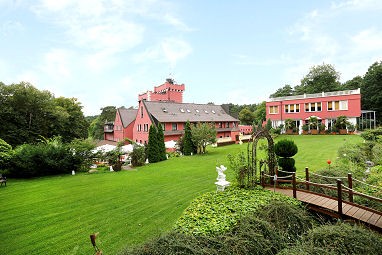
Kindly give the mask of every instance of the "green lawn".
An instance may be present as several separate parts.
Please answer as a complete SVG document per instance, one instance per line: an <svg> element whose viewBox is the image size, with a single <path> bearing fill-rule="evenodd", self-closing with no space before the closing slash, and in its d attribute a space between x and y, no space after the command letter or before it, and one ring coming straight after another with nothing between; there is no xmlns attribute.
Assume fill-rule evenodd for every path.
<svg viewBox="0 0 382 255"><path fill-rule="evenodd" d="M0 200L2 201L0 209L0 254L92 254L92 247L90 243L89 235L94 232L100 232L97 242L105 254L115 254L127 245L135 245L170 229L192 199L201 194L215 189L214 183L217 176L215 165L227 164L226 154L248 149L246 144L216 148L209 148L206 155L175 158L162 162L145 166L135 170L110 173L84 174L40 178L29 180L9 180L6 188L0 187ZM295 141L299 148L299 152L295 157L299 173L307 165L313 170L326 167L326 159L335 159L337 148L346 141L351 142L362 141L359 136L287 136ZM232 178L232 174L227 170L228 178Z"/></svg>

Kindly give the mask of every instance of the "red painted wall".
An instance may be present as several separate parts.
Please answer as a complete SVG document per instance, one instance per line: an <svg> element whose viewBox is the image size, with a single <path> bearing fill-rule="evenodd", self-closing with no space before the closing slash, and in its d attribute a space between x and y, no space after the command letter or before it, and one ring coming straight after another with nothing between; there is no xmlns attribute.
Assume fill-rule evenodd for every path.
<svg viewBox="0 0 382 255"><path fill-rule="evenodd" d="M180 84L172 84L168 82L166 82L160 86L154 87L154 91L148 91L138 96L139 101L143 100L152 101L171 101L179 103L183 103L183 91L185 90L185 86L184 84L178 85Z"/></svg>
<svg viewBox="0 0 382 255"><path fill-rule="evenodd" d="M266 102L266 119L276 120L295 119L301 119L303 120L312 116L316 116L322 119L334 119L339 116L358 117L361 115L361 94L352 94L350 95L332 96L313 98L309 98L289 100L280 101L272 102ZM342 110L328 111L327 109L329 101L341 101L346 99L348 102L348 110ZM321 102L321 111L317 112L305 112L305 103L315 103L317 102ZM284 106L290 104L299 104L300 112L298 113L285 113ZM277 114L270 114L269 112L270 106L278 106L279 110Z"/></svg>
<svg viewBox="0 0 382 255"><path fill-rule="evenodd" d="M118 111L117 110L114 124L114 141L122 141L124 138L124 132L122 123L121 118Z"/></svg>
<svg viewBox="0 0 382 255"><path fill-rule="evenodd" d="M135 122L133 126L133 140L136 142L144 144L145 142L148 143L149 129L152 123L148 113L142 101L140 101ZM144 126L145 124L149 124L148 125L147 131L144 130ZM138 128L141 127L139 131Z"/></svg>

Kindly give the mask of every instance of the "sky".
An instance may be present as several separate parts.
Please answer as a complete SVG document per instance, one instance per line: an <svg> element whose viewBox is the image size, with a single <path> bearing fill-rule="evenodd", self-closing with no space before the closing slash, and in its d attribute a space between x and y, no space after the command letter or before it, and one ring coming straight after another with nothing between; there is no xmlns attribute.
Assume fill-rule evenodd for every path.
<svg viewBox="0 0 382 255"><path fill-rule="evenodd" d="M252 0L57 0L0 0L0 81L6 84L29 82L40 90L48 90L58 97L78 98L86 116L100 114L103 106L137 106L138 95L164 83L167 78L173 78L177 84L185 84L184 103L210 103L256 104L265 100L278 89L287 84L294 86L308 73L311 67L323 64L332 64L341 75L341 83L359 75L363 76L373 63L382 60L382 1L378 0L272 0L266 1Z"/></svg>

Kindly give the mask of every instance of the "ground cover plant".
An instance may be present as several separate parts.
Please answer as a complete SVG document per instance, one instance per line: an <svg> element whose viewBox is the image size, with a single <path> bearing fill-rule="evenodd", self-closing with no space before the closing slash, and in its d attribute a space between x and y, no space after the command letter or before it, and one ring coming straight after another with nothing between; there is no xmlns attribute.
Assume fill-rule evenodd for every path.
<svg viewBox="0 0 382 255"><path fill-rule="evenodd" d="M216 189L214 183L217 176L215 166L223 164L227 166L227 154L246 150L246 144L207 149L207 154L182 157L175 157L165 161L136 168L129 171L69 175L63 175L30 179L8 179L7 187L0 187L0 198L4 205L0 207L0 223L2 227L0 233L0 254L92 254L92 249L88 235L94 232L100 232L97 242L105 254L115 254L126 246L134 246L171 229L184 210L195 197ZM358 142L363 140L357 136L288 136L288 139L293 139L299 148L299 153L295 156L297 173L304 171L304 167L309 166L312 171L326 167L326 160L336 158L338 146L350 141ZM233 181L235 173L229 169L226 172L228 181Z"/></svg>

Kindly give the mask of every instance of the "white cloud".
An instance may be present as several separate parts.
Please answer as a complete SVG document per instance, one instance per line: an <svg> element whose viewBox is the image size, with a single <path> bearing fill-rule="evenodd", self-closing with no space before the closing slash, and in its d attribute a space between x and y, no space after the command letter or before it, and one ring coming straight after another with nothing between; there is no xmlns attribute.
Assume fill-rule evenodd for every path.
<svg viewBox="0 0 382 255"><path fill-rule="evenodd" d="M357 50L362 51L381 51L382 49L382 31L377 29L373 27L359 32L359 33L352 37L351 40L354 44L354 46Z"/></svg>
<svg viewBox="0 0 382 255"><path fill-rule="evenodd" d="M72 53L67 50L61 49L51 49L44 55L43 59L43 63L41 67L41 69L44 73L44 75L51 76L55 76L58 78L63 79L67 79L71 77L71 70L70 70L72 63L76 62L72 59Z"/></svg>
<svg viewBox="0 0 382 255"><path fill-rule="evenodd" d="M20 22L16 21L9 20L7 21L6 21L0 25L0 35L5 36L9 36L14 34L17 32L23 31L24 29L24 27Z"/></svg>
<svg viewBox="0 0 382 255"><path fill-rule="evenodd" d="M161 42L153 47L147 48L144 52L134 55L133 59L138 63L149 61L153 61L162 62L169 64L171 68L175 67L178 61L188 56L192 51L192 47L185 41L181 39L175 38L166 38Z"/></svg>
<svg viewBox="0 0 382 255"><path fill-rule="evenodd" d="M345 0L347 1L333 2L332 1L331 8L333 10L343 10L347 9L352 10L372 10L381 9L382 7L382 2L379 0Z"/></svg>
<svg viewBox="0 0 382 255"><path fill-rule="evenodd" d="M169 14L167 14L163 17L165 21L166 22L171 25L175 27L179 30L189 32L194 30L189 27L183 22L179 19Z"/></svg>

